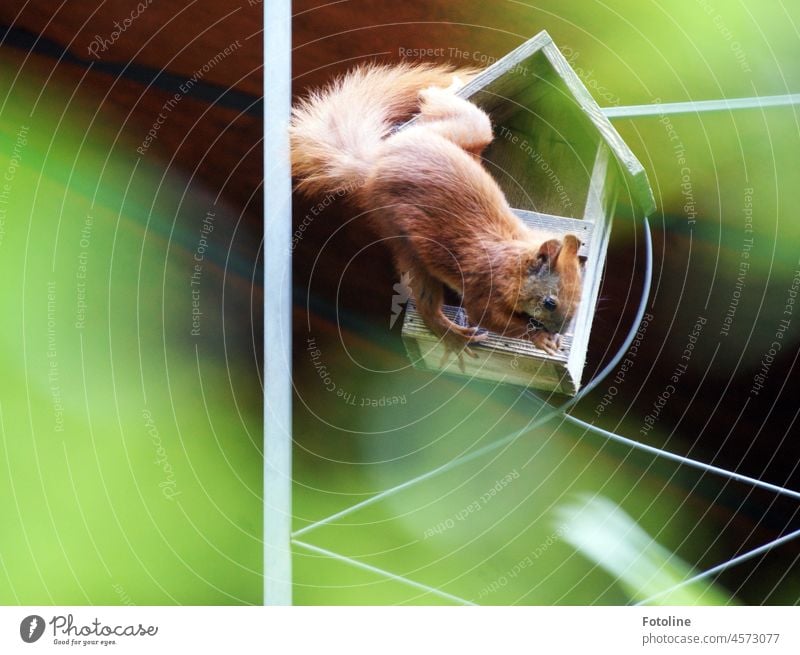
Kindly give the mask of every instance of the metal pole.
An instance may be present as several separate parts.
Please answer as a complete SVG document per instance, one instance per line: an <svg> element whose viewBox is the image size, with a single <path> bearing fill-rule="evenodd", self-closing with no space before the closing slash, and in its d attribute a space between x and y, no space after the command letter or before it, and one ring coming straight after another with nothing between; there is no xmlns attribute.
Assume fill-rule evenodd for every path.
<svg viewBox="0 0 800 655"><path fill-rule="evenodd" d="M781 95L708 100L664 103L615 107L616 106L602 108L603 114L610 119L620 119L641 117L722 111L726 111L795 105L800 104L800 94Z"/></svg>
<svg viewBox="0 0 800 655"><path fill-rule="evenodd" d="M264 217L264 365L263 369L264 405L264 605L290 605L292 601L291 539L291 509L292 386L291 373L291 175L289 159L288 126L291 104L291 0L270 0L264 3L264 134Z"/></svg>

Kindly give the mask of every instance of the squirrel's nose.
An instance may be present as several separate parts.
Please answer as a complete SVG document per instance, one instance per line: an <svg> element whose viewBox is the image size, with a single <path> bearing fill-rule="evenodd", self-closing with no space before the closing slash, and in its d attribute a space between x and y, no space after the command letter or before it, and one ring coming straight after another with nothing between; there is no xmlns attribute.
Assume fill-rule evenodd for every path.
<svg viewBox="0 0 800 655"><path fill-rule="evenodd" d="M556 297L552 296L546 296L543 301L543 307L549 311L552 311L556 309L558 305L558 301Z"/></svg>

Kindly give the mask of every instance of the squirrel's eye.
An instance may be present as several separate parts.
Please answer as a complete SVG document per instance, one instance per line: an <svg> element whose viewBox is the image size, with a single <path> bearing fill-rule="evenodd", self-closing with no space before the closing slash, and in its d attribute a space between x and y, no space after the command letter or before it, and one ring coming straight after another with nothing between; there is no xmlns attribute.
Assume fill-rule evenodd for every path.
<svg viewBox="0 0 800 655"><path fill-rule="evenodd" d="M556 309L558 305L558 302L556 298L552 296L546 296L543 301L543 305L546 310L552 311Z"/></svg>

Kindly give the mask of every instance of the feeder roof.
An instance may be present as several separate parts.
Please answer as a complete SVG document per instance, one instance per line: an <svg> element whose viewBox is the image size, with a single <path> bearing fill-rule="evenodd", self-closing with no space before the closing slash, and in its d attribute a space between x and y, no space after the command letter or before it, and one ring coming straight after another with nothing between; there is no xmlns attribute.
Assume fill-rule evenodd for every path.
<svg viewBox="0 0 800 655"><path fill-rule="evenodd" d="M459 90L458 94L476 103L495 117L508 111L523 108L530 97L528 93L532 86L540 85L543 93L552 90L568 95L585 118L583 128L595 132L600 140L607 144L618 164L632 202L645 215L650 215L655 209L654 197L644 168L602 111L578 76L556 46L547 32L543 31L483 71Z"/></svg>

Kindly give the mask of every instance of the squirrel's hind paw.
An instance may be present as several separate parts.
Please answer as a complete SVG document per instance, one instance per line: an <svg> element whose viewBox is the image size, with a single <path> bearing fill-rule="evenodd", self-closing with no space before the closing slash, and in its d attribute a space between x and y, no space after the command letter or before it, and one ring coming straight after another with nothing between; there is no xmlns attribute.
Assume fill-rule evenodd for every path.
<svg viewBox="0 0 800 655"><path fill-rule="evenodd" d="M466 374L464 358L465 353L472 358L477 358L477 355L468 346L462 345L457 347L453 347L444 342L445 350L439 364L439 368L444 369L451 355L454 355L457 360L460 372Z"/></svg>
<svg viewBox="0 0 800 655"><path fill-rule="evenodd" d="M465 365L464 354L475 360L479 357L477 353L469 347L469 343L477 343L487 339L488 333L484 332L479 332L479 328L469 328L457 326L441 337L441 342L444 347L444 352L439 365L440 368L444 368L452 354L456 357L461 373L465 374Z"/></svg>

